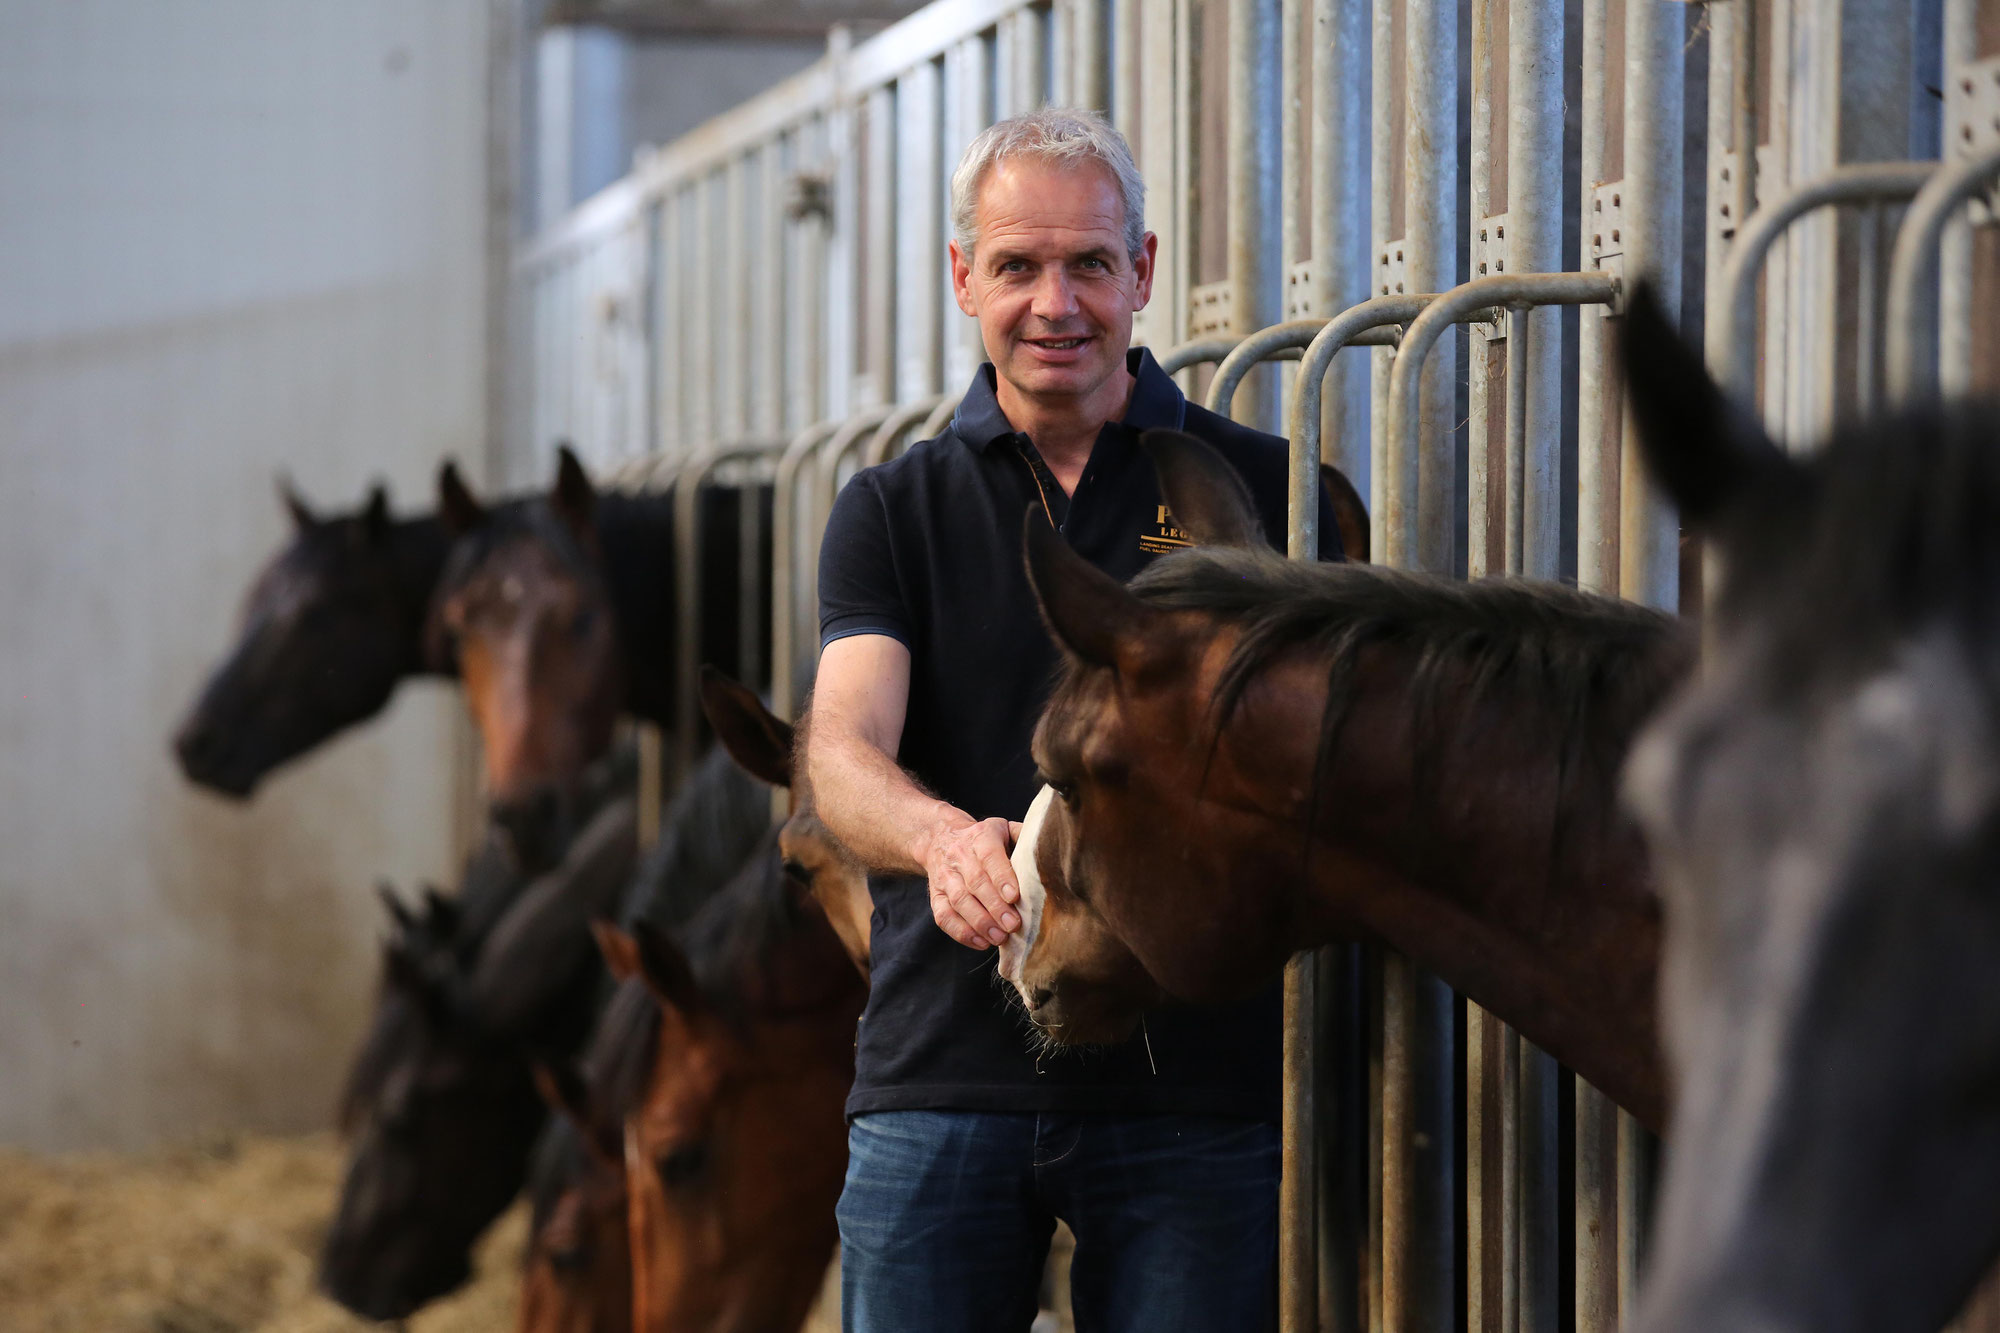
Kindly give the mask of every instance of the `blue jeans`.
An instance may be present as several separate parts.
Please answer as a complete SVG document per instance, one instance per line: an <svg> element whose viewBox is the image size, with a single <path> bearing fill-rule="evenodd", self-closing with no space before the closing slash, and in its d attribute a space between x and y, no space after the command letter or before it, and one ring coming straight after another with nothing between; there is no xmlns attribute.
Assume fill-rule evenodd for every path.
<svg viewBox="0 0 2000 1333"><path fill-rule="evenodd" d="M1070 1289L1077 1333L1264 1333L1275 1325L1279 1137L1275 1126L1251 1121L1195 1116L899 1111L860 1115L851 1124L849 1169L839 1204L843 1329L851 1333L1025 1333L1035 1316L1038 1284L1056 1218L1067 1221L1076 1238Z"/></svg>

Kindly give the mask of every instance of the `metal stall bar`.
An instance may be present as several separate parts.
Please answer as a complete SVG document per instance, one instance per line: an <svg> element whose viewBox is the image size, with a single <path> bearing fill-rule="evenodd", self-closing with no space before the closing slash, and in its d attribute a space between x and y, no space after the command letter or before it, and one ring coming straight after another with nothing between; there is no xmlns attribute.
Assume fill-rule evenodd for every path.
<svg viewBox="0 0 2000 1333"><path fill-rule="evenodd" d="M804 632L798 642L802 648L814 638L811 613L816 610L817 567L821 540L839 484L838 471L843 459L868 438L896 410L893 404L865 407L842 422L814 449L810 466L805 468L799 482L809 501L804 513L806 527L801 552L803 560L800 583L803 594L797 605Z"/></svg>
<svg viewBox="0 0 2000 1333"><path fill-rule="evenodd" d="M691 772L696 759L696 739L699 729L699 693L694 684L701 660L700 493L718 466L734 460L776 457L786 449L786 442L761 440L724 443L694 454L675 471L673 485L676 558L678 696L675 702L674 773L677 784Z"/></svg>
<svg viewBox="0 0 2000 1333"><path fill-rule="evenodd" d="M1935 351L1939 388L1953 398L1964 394L1971 388L1974 275L1972 226L1962 209L1957 217L1947 217L1939 244L1937 267L1939 277L1938 320L1942 331ZM1980 0L1944 0L1941 27L1941 73L1947 88L1962 77L1962 67L1974 61L1978 52ZM1952 127L1948 116L1942 126L1941 158L1948 160L1958 145L1952 141ZM1948 92L1946 106L1954 100Z"/></svg>
<svg viewBox="0 0 2000 1333"><path fill-rule="evenodd" d="M1158 355L1156 359L1163 370L1171 376L1196 365L1222 361L1241 339L1234 337L1211 337L1185 342Z"/></svg>
<svg viewBox="0 0 2000 1333"><path fill-rule="evenodd" d="M939 398L937 408L921 423L919 439L930 439L939 437L954 418L962 399L955 391L943 395Z"/></svg>
<svg viewBox="0 0 2000 1333"><path fill-rule="evenodd" d="M1331 315L1369 297L1369 234L1370 166L1368 156L1368 10L1360 0L1313 0L1312 19L1310 249L1313 314ZM1319 423L1315 432L1331 427L1334 458L1321 446L1320 459L1338 464L1363 495L1369 494L1368 397L1361 387L1367 370L1339 362L1332 368L1333 386L1327 420Z"/></svg>
<svg viewBox="0 0 2000 1333"><path fill-rule="evenodd" d="M778 462L774 484L773 581L772 608L772 708L781 716L796 718L795 711L803 696L806 677L800 646L812 636L798 634L802 617L799 603L809 597L814 582L798 568L800 506L797 495L810 473L805 469L827 437L840 426L838 422L822 422L806 428L792 438Z"/></svg>
<svg viewBox="0 0 2000 1333"><path fill-rule="evenodd" d="M1906 406L1936 398L1939 391L1939 240L1957 209L2000 174L2000 146L1994 146L1954 164L1939 168L1915 196L1898 231L1892 256L1887 309L1888 331L1887 356L1891 401Z"/></svg>
<svg viewBox="0 0 2000 1333"><path fill-rule="evenodd" d="M1257 365L1267 360L1295 360L1327 322L1323 319L1305 319L1285 322L1256 330L1238 341L1235 347L1222 359L1210 381L1204 403L1206 409L1229 417L1237 391L1242 382Z"/></svg>
<svg viewBox="0 0 2000 1333"><path fill-rule="evenodd" d="M1584 312L1579 319L1577 417L1578 427L1577 575L1579 588L1616 595L1618 582L1618 540L1619 454L1608 443L1605 383L1610 354L1610 331L1605 320ZM1606 229L1599 211L1600 197L1595 187L1605 176L1608 141L1606 108L1607 0L1582 0L1582 104L1580 116L1580 232L1586 255L1601 248ZM1603 1313L1601 1328L1615 1321L1615 1306Z"/></svg>
<svg viewBox="0 0 2000 1333"><path fill-rule="evenodd" d="M1279 271L1280 169L1280 101L1278 7L1276 0L1230 0L1229 27L1226 177L1227 211L1227 274L1232 301L1231 330L1240 336L1273 323L1279 311L1282 283ZM1266 394L1250 414L1253 424L1266 427L1276 419L1275 396Z"/></svg>
<svg viewBox="0 0 2000 1333"><path fill-rule="evenodd" d="M1935 161L1852 163L1797 187L1753 213L1740 228L1718 283L1719 303L1707 313L1710 370L1746 408L1754 406L1759 365L1755 350L1757 331L1757 282L1774 243L1797 218L1818 208L1842 204L1896 202L1914 197L1939 168ZM1862 329L1859 336L1868 338L1870 330Z"/></svg>
<svg viewBox="0 0 2000 1333"><path fill-rule="evenodd" d="M1627 275L1650 281L1670 319L1679 316L1682 237L1683 98L1687 6L1667 0L1627 0L1625 8L1624 226ZM1622 416L1620 511L1620 593L1629 599L1671 611L1678 601L1678 520L1669 502L1640 459L1638 433L1628 409Z"/></svg>
<svg viewBox="0 0 2000 1333"><path fill-rule="evenodd" d="M898 445L913 427L918 426L948 402L955 404L955 396L933 394L897 409L878 426L861 453L862 466L873 466L886 462L895 455Z"/></svg>

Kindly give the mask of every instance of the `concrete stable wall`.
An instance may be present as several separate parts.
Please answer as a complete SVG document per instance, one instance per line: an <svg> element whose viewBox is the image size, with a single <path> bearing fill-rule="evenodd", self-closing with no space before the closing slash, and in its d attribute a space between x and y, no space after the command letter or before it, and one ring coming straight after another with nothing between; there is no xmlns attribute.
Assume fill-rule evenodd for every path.
<svg viewBox="0 0 2000 1333"><path fill-rule="evenodd" d="M398 508L426 503L435 460L449 451L478 464L486 431L488 8L485 0L0 0L0 1143L129 1146L223 1128L291 1129L325 1124L373 989L380 915L372 881L450 877L460 703L450 689L407 686L386 716L280 774L248 805L229 804L186 787L165 748L170 725L227 639L247 577L286 534L271 482L282 466L319 502L352 505L370 477L388 477Z"/></svg>

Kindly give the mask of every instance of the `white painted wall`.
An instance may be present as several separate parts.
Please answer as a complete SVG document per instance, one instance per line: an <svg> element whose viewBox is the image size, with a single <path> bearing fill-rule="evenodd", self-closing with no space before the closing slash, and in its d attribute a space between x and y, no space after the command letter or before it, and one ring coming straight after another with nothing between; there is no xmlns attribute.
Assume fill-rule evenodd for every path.
<svg viewBox="0 0 2000 1333"><path fill-rule="evenodd" d="M227 1127L290 1129L324 1124L375 985L376 877L449 879L459 701L450 689L407 686L385 717L279 775L246 807L186 787L167 755L169 727L229 635L244 582L285 534L271 480L284 467L320 502L349 505L371 477L387 476L399 508L426 504L437 458L453 452L477 468L485 437L487 0L0 0L0 1141L49 1148L134 1145Z"/></svg>

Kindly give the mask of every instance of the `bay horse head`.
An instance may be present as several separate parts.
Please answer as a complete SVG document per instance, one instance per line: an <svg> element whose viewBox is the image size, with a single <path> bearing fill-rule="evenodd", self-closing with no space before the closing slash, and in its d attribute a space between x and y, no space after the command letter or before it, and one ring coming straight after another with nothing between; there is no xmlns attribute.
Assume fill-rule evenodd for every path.
<svg viewBox="0 0 2000 1333"><path fill-rule="evenodd" d="M1649 468L1722 564L1702 673L1645 733L1627 768L1627 798L1647 831L1668 908L1662 994L1665 1042L1676 1078L1675 1131L1636 1328L1901 1333L1943 1327L2000 1251L2000 1007L1993 980L2000 957L2000 415L1989 408L1923 408L1840 428L1817 452L1787 456L1715 385L1644 287L1630 299L1622 347L1628 393Z"/></svg>
<svg viewBox="0 0 2000 1333"><path fill-rule="evenodd" d="M612 908L628 876L635 851L632 803L616 799L597 812L557 867L527 882L483 933L473 931L457 902L432 891L418 910L385 893L391 916L379 1003L343 1098L341 1125L351 1145L337 1210L324 1244L319 1281L328 1294L350 1309L376 1319L399 1319L466 1280L476 1239L517 1195L546 1112L533 1078L536 1065L571 1056L586 1040L603 977L587 922Z"/></svg>
<svg viewBox="0 0 2000 1333"><path fill-rule="evenodd" d="M578 783L585 768L608 750L624 695L623 660L594 521L597 495L578 460L565 445L560 451L555 481L545 497L498 510L481 505L451 464L439 476L439 516L455 539L433 606L430 630L437 655L456 664L483 745L487 792L496 820L522 838L525 849L567 835Z"/></svg>
<svg viewBox="0 0 2000 1333"><path fill-rule="evenodd" d="M626 932L600 925L600 941L614 973L624 978L598 1038L622 1046L628 1059L610 1085L624 1117L624 1162L631 1237L635 1328L645 1333L742 1333L799 1327L817 1295L836 1242L834 1215L847 1164L844 1103L852 1078L853 1032L866 989L816 905L795 890L770 846L694 921L679 942L641 918Z"/></svg>
<svg viewBox="0 0 2000 1333"><path fill-rule="evenodd" d="M583 1073L567 1065L551 1064L537 1067L536 1083L555 1115L538 1145L528 1187L531 1204L530 1230L523 1261L523 1281L516 1333L629 1333L632 1326L632 1284L621 1127L616 1116L605 1113L603 1094Z"/></svg>
<svg viewBox="0 0 2000 1333"><path fill-rule="evenodd" d="M1115 1043L1135 1031L1143 1012L1169 996L1217 1001L1249 994L1287 956L1282 915L1214 890L1258 869L1210 862L1226 841L1214 823L1260 824L1263 870L1274 884L1297 875L1298 833L1277 827L1264 812L1233 801L1230 767L1214 765L1212 700L1229 637L1211 616L1153 605L1083 560L1035 514L1023 529L1029 574L1046 622L1064 655L1062 674L1035 733L1032 749L1046 785L1030 809L1012 859L1023 898L1023 928L1002 945L1000 967L1042 1032L1060 1043ZM1157 468L1166 505L1195 542L1250 559L1270 559L1248 491L1232 467L1203 443L1174 431L1150 431L1141 440ZM1147 900L1100 892L1108 877L1149 887Z"/></svg>
<svg viewBox="0 0 2000 1333"><path fill-rule="evenodd" d="M350 514L318 516L287 482L279 488L292 525L292 539L262 568L245 597L236 643L213 670L174 733L173 749L188 780L225 795L246 798L273 769L382 709L403 677L435 669L424 652L423 621L448 542L435 518L394 520L384 488L376 485L363 505Z"/></svg>
<svg viewBox="0 0 2000 1333"><path fill-rule="evenodd" d="M788 792L787 816L779 831L779 849L785 874L814 898L865 980L869 975L873 907L865 868L819 819L805 766L794 759L804 749L794 727L768 711L756 693L712 666L704 665L700 676L701 706L721 745L747 773ZM810 723L802 717L800 731Z"/></svg>
<svg viewBox="0 0 2000 1333"><path fill-rule="evenodd" d="M458 1011L457 983L468 963L459 948L453 905L432 891L419 913L385 892L392 920L376 1014L344 1096L340 1123L353 1145L336 1213L323 1246L319 1280L327 1294L352 1311L374 1319L400 1319L466 1281L475 1240L518 1190L521 1166L544 1117L525 1063L507 1057Z"/></svg>

